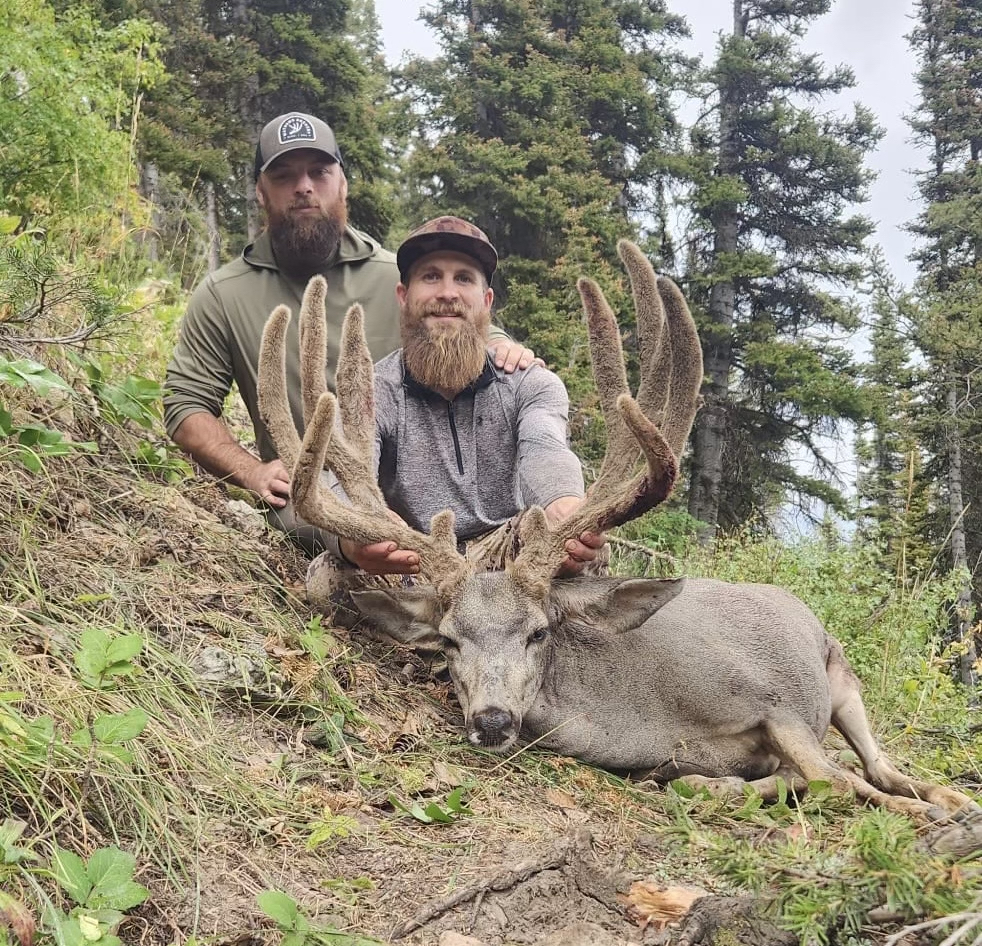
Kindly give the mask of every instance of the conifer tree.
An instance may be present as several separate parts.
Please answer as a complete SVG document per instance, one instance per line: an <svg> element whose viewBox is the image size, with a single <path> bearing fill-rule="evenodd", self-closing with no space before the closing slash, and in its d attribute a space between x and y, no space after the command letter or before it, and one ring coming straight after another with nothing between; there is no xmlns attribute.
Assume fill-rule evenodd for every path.
<svg viewBox="0 0 982 946"><path fill-rule="evenodd" d="M626 0L443 0L423 17L436 32L442 55L431 61L417 58L403 70L400 81L414 108L416 131L405 174L410 224L437 213L457 213L473 220L486 231L503 258L503 280L496 284L503 322L515 336L528 340L549 363L565 372L575 400L579 394L577 365L584 364L586 351L575 288L575 278L585 272L612 286L616 239L638 234L632 216L644 209L677 131L670 98L678 62L671 46L682 27L660 1Z"/></svg>
<svg viewBox="0 0 982 946"><path fill-rule="evenodd" d="M912 334L917 315L915 300L889 277L878 277L871 300L870 359L863 369L864 385L870 404L870 420L858 433L856 449L860 470L857 482L859 532L863 539L881 548L884 564L905 582L925 573L933 556L933 547L922 537L937 493L924 471L924 454L919 438L918 419L921 412L920 392L925 381L924 370L915 366Z"/></svg>
<svg viewBox="0 0 982 946"><path fill-rule="evenodd" d="M209 0L152 0L139 6L143 14L162 26L166 77L144 100L138 140L143 165L153 167L149 179L161 180L158 197L179 229L208 205L222 225L226 257L237 252L259 229L253 184L253 154L260 129L267 120L284 111L299 110L314 113L334 126L343 152L349 183L350 222L384 240L393 217L392 168L384 149L381 106L389 79L378 46L378 24L372 0L354 0L354 14L348 0L319 0L299 6L279 0L238 0L233 4ZM129 0L103 4L103 17L108 20L122 16Z"/></svg>
<svg viewBox="0 0 982 946"><path fill-rule="evenodd" d="M826 69L817 56L801 53L796 44L810 23L829 10L831 0L734 0L733 32L721 39L716 61L706 75L707 96L716 106L693 130L692 169L695 213L689 263L690 299L705 316L700 326L706 367L705 404L695 421L688 512L708 525L705 537L768 514L782 501L814 497L844 509L834 464L823 455L823 438L839 433L841 419L861 420L866 412L850 350L836 340L856 329L855 313L843 294L861 277L861 253L872 224L847 208L864 200L870 176L862 161L881 135L869 111L858 106L850 117L820 111L822 97L852 86L854 77L846 67ZM805 473L802 460L818 464L818 476Z"/></svg>
<svg viewBox="0 0 982 946"><path fill-rule="evenodd" d="M921 239L916 254L923 314L918 323L918 342L931 370L931 401L936 409L925 429L926 442L933 453L947 507L946 525L951 566L971 575L982 554L982 425L978 419L982 401L976 393L975 377L982 354L982 164L982 4L979 0L920 0L916 8L917 24L910 39L919 61L920 100L911 125L929 153L929 168L920 175L919 188L926 206L912 228ZM967 685L977 682L977 643L973 620L982 591L982 578L973 584L967 580L956 604L951 634L961 647L958 675Z"/></svg>

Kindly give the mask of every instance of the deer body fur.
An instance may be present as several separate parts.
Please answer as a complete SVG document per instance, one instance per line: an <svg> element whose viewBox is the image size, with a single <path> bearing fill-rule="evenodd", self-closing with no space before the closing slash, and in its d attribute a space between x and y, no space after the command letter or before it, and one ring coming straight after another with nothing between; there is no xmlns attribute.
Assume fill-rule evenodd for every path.
<svg viewBox="0 0 982 946"><path fill-rule="evenodd" d="M880 750L868 723L857 680L839 644L800 600L777 586L709 580L593 578L553 582L545 606L538 608L506 573L481 573L467 580L450 612L441 613L428 589L413 591L368 590L355 595L359 607L382 630L404 640L408 628L419 637L427 627L440 633L471 743L502 753L511 749L521 740L616 771L626 771L662 782L677 778L724 795L740 794L748 781L765 797L777 796L777 775L799 790L815 779L889 808L932 820L977 805L958 791L903 775ZM862 761L865 778L828 759L821 745L831 723L838 729Z"/></svg>

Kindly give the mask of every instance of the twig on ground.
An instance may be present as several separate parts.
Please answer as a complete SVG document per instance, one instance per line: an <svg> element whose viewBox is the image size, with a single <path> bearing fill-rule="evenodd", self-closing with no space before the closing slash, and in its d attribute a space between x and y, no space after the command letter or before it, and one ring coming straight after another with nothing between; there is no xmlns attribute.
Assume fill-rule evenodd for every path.
<svg viewBox="0 0 982 946"><path fill-rule="evenodd" d="M394 928L389 937L393 941L401 938L475 897L485 895L490 891L501 891L509 889L544 871L557 869L565 865L575 847L575 839L568 838L559 844L547 855L539 859L521 862L513 869L506 870L468 887L461 888L445 898L432 902L410 919Z"/></svg>
<svg viewBox="0 0 982 946"><path fill-rule="evenodd" d="M982 913L960 913L919 923L906 927L890 937L885 941L884 946L897 946L907 936L912 933L938 929L944 926L957 923L961 924L955 931L944 940L940 946L951 946L964 941L963 937L982 924Z"/></svg>

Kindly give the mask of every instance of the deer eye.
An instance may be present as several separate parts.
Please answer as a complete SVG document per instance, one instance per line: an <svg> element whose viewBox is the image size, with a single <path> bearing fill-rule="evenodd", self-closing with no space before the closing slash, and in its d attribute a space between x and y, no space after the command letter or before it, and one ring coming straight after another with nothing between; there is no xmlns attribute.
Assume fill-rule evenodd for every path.
<svg viewBox="0 0 982 946"><path fill-rule="evenodd" d="M547 628L538 628L530 633L527 640L529 645L541 642L545 640L547 636Z"/></svg>

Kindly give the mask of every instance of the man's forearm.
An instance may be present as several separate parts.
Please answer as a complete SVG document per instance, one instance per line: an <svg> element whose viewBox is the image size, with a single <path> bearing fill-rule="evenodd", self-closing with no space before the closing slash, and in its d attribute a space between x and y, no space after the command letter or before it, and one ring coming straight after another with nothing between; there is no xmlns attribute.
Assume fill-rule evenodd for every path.
<svg viewBox="0 0 982 946"><path fill-rule="evenodd" d="M176 444L206 471L239 486L247 486L250 472L261 466L261 461L247 450L232 436L224 422L207 412L197 412L186 417L174 433L173 438Z"/></svg>

